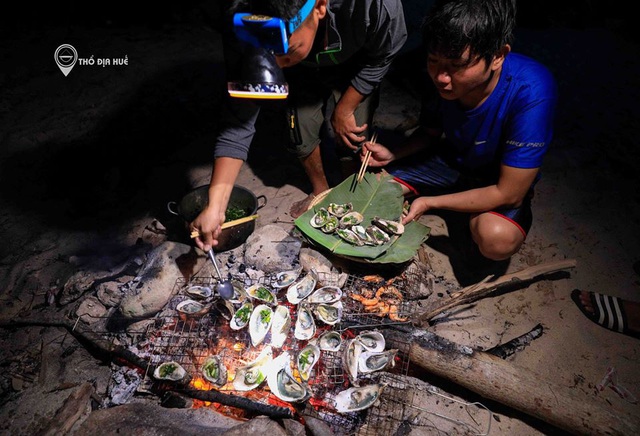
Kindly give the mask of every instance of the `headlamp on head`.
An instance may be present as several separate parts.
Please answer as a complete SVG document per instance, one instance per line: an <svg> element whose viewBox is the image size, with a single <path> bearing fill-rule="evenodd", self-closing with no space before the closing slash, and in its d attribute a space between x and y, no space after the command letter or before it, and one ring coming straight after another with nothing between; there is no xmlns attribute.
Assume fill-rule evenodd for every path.
<svg viewBox="0 0 640 436"><path fill-rule="evenodd" d="M228 83L228 92L233 97L249 98L282 99L286 98L288 94L288 85L281 70L277 65L274 54L285 54L288 50L288 39L310 14L315 6L316 0L307 0L295 16L288 20L276 17L246 13L235 13L233 20L234 31L239 40L250 46L244 53L242 65L238 74L238 78Z"/></svg>
<svg viewBox="0 0 640 436"><path fill-rule="evenodd" d="M285 54L288 49L288 39L293 33L306 19L310 14L315 6L316 0L307 0L295 16L288 20L277 17L247 13L238 13L234 14L233 23L235 33L239 39L255 47L263 48L276 54Z"/></svg>

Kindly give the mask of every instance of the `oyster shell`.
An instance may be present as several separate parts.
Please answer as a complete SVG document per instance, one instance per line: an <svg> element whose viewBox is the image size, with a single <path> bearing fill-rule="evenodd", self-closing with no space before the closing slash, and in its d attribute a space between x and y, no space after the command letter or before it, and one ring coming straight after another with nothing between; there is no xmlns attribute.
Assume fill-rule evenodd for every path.
<svg viewBox="0 0 640 436"><path fill-rule="evenodd" d="M391 368L395 366L395 357L398 351L397 349L390 349L390 350L379 352L365 351L360 355L359 360L358 369L360 373L369 373L382 370L387 368Z"/></svg>
<svg viewBox="0 0 640 436"><path fill-rule="evenodd" d="M385 339L381 332L374 330L369 331L363 331L354 339L358 340L364 349L364 350L372 352L380 352L384 350L386 345Z"/></svg>
<svg viewBox="0 0 640 436"><path fill-rule="evenodd" d="M245 327L249 322L252 313L254 309L253 302L247 301L236 311L231 319L230 324L231 329L235 330L239 330Z"/></svg>
<svg viewBox="0 0 640 436"><path fill-rule="evenodd" d="M207 286L192 285L186 288L185 292L193 298L200 299L205 299L210 297L213 293L211 288Z"/></svg>
<svg viewBox="0 0 640 436"><path fill-rule="evenodd" d="M310 303L323 303L328 304L336 302L340 300L342 296L342 291L340 287L327 285L317 289L313 292L307 297L306 301Z"/></svg>
<svg viewBox="0 0 640 436"><path fill-rule="evenodd" d="M302 267L299 268L281 272L276 274L274 283L271 285L275 288L278 289L287 287L294 283L297 279L302 271Z"/></svg>
<svg viewBox="0 0 640 436"><path fill-rule="evenodd" d="M288 402L298 402L303 401L309 398L310 394L306 387L295 379L291 372L291 356L289 352L285 351L272 361L268 372L267 381L269 388L273 394L277 396L280 400Z"/></svg>
<svg viewBox="0 0 640 436"><path fill-rule="evenodd" d="M291 326L291 317L289 309L279 304L275 309L272 319L271 332L271 345L276 348L281 348L286 340Z"/></svg>
<svg viewBox="0 0 640 436"><path fill-rule="evenodd" d="M383 219L377 216L373 218L372 223L382 229L385 233L389 234L400 235L404 233L404 226L402 223L395 221Z"/></svg>
<svg viewBox="0 0 640 436"><path fill-rule="evenodd" d="M321 229L324 233L329 234L335 232L338 227L339 227L340 223L339 219L335 216L332 215Z"/></svg>
<svg viewBox="0 0 640 436"><path fill-rule="evenodd" d="M343 307L341 300L331 304L327 304L321 303L316 305L314 309L314 313L318 319L326 324L330 325L334 325L340 321L342 317Z"/></svg>
<svg viewBox="0 0 640 436"><path fill-rule="evenodd" d="M324 226L327 222L331 216L329 212L326 208L322 207L314 214L310 220L311 226L315 228L320 228Z"/></svg>
<svg viewBox="0 0 640 436"><path fill-rule="evenodd" d="M244 283L234 278L231 282L233 287L234 293L233 297L229 301L235 304L242 304L247 300L248 296L246 293Z"/></svg>
<svg viewBox="0 0 640 436"><path fill-rule="evenodd" d="M344 228L337 228L336 232L340 238L341 238L345 241L353 245L360 246L365 245L362 241L352 230Z"/></svg>
<svg viewBox="0 0 640 436"><path fill-rule="evenodd" d="M250 286L246 289L246 293L252 298L261 302L272 305L277 303L277 298L275 294L269 289L265 285L255 284Z"/></svg>
<svg viewBox="0 0 640 436"><path fill-rule="evenodd" d="M321 351L319 347L312 343L308 343L303 349L299 351L296 357L296 362L297 366L300 376L303 381L308 381L310 377L312 370L319 360L320 359Z"/></svg>
<svg viewBox="0 0 640 436"><path fill-rule="evenodd" d="M254 308L249 321L249 331L252 344L254 347L262 343L272 324L273 311L269 305L261 304Z"/></svg>
<svg viewBox="0 0 640 436"><path fill-rule="evenodd" d="M269 367L272 361L273 351L271 346L266 346L255 360L241 367L237 368L233 383L234 389L241 391L248 391L253 389L260 385L266 378Z"/></svg>
<svg viewBox="0 0 640 436"><path fill-rule="evenodd" d="M338 393L335 398L335 405L337 413L348 413L363 410L369 408L376 402L383 390L386 384L374 384L361 387L352 387Z"/></svg>
<svg viewBox="0 0 640 436"><path fill-rule="evenodd" d="M356 225L359 225L364 219L363 215L359 212L355 211L352 211L347 213L340 218L339 225L342 228L349 228Z"/></svg>
<svg viewBox="0 0 640 436"><path fill-rule="evenodd" d="M185 369L177 362L173 361L169 361L161 364L156 367L153 374L154 378L159 380L178 381L183 380L187 374Z"/></svg>
<svg viewBox="0 0 640 436"><path fill-rule="evenodd" d="M180 302L176 307L176 309L181 315L194 317L203 315L208 311L208 307L194 300L190 299L187 299Z"/></svg>
<svg viewBox="0 0 640 436"><path fill-rule="evenodd" d="M334 203L330 203L327 208L328 212L333 215L339 218L343 217L345 215L353 210L353 206L352 203L346 203L342 204Z"/></svg>
<svg viewBox="0 0 640 436"><path fill-rule="evenodd" d="M216 386L220 387L224 386L227 382L227 375L228 377L227 369L219 355L214 355L207 358L204 362L201 368L202 373L204 378Z"/></svg>
<svg viewBox="0 0 640 436"><path fill-rule="evenodd" d="M228 300L221 299L215 302L213 306L216 311L225 319L231 321L235 313L235 306Z"/></svg>
<svg viewBox="0 0 640 436"><path fill-rule="evenodd" d="M336 331L331 330L325 332L319 337L317 342L319 348L323 351L339 351L340 347L342 344L342 337L340 333Z"/></svg>
<svg viewBox="0 0 640 436"><path fill-rule="evenodd" d="M377 245L377 241L368 233L367 232L365 227L361 225L356 225L350 228L355 233L357 237L359 237L364 244L364 245L368 245L373 246Z"/></svg>
<svg viewBox="0 0 640 436"><path fill-rule="evenodd" d="M293 283L287 290L287 300L293 304L297 304L311 294L315 288L317 283L318 278L315 269L313 269L301 279Z"/></svg>
<svg viewBox="0 0 640 436"><path fill-rule="evenodd" d="M299 306L296 319L294 330L294 338L301 340L307 340L313 337L316 331L316 327L312 312L308 305L304 304Z"/></svg>
<svg viewBox="0 0 640 436"><path fill-rule="evenodd" d="M390 238L389 234L377 226L371 225L366 228L366 231L377 244L378 245L382 245L386 243L390 242L391 238Z"/></svg>
<svg viewBox="0 0 640 436"><path fill-rule="evenodd" d="M358 379L358 367L360 354L364 351L361 342L356 339L347 340L342 359L343 368L347 374L352 385L357 386L359 385Z"/></svg>

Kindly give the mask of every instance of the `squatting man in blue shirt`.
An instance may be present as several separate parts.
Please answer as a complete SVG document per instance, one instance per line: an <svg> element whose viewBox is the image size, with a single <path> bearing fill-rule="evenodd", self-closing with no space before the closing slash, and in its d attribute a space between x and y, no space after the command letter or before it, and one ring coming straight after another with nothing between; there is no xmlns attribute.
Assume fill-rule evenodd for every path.
<svg viewBox="0 0 640 436"><path fill-rule="evenodd" d="M532 223L531 201L535 184L539 180L542 161L552 139L553 123L557 97L556 84L550 72L537 61L511 51L516 15L515 0L455 0L438 2L428 13L422 27L427 71L437 93L422 109L420 127L402 144L397 146L366 142L361 153L371 150L370 167L382 167L403 185L403 193L413 200L402 222L407 223L435 210L446 210L469 214L470 233L481 255L494 261L507 260L521 248Z"/></svg>

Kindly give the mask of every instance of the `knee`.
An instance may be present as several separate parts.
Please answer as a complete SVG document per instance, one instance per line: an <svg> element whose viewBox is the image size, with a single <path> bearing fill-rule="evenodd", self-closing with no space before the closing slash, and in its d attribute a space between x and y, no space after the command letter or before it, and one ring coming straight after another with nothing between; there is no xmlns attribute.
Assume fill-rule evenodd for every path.
<svg viewBox="0 0 640 436"><path fill-rule="evenodd" d="M524 240L524 236L521 231L512 225L508 226L498 222L478 222L476 226L472 226L472 236L481 254L485 257L492 260L497 261L505 260L509 258L519 250Z"/></svg>

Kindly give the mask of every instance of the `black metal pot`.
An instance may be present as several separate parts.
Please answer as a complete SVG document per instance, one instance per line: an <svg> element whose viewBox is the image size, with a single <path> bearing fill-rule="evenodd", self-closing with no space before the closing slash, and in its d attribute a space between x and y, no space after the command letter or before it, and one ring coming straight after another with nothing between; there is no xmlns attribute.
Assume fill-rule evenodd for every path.
<svg viewBox="0 0 640 436"><path fill-rule="evenodd" d="M208 193L209 185L204 185L196 188L185 195L179 202L171 201L166 205L169 212L180 217L185 221L187 226L195 219L208 203ZM213 249L217 252L225 251L233 249L244 243L248 237L252 234L255 229L255 219L229 228L223 229L218 240L218 245ZM267 200L264 195L256 196L249 190L239 185L234 185L228 204L228 208L241 209L247 211L247 216L252 215L267 204ZM261 205L258 200L264 200Z"/></svg>

